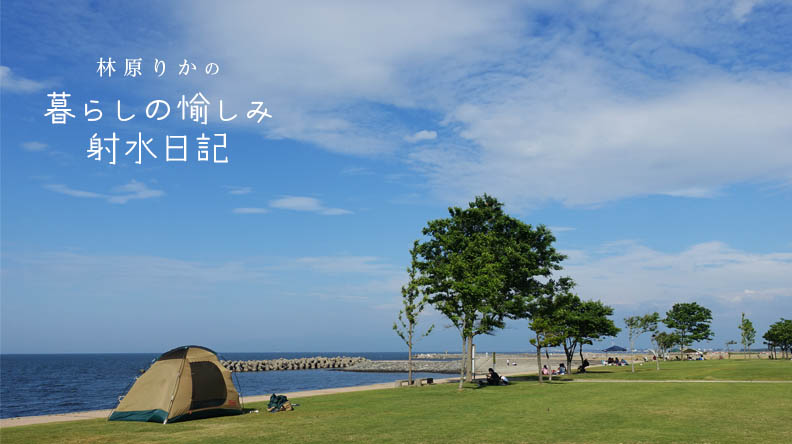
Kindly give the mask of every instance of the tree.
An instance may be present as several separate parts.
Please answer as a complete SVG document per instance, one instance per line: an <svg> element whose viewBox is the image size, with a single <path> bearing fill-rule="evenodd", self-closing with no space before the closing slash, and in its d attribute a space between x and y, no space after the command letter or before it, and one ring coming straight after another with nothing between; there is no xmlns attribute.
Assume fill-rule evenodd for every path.
<svg viewBox="0 0 792 444"><path fill-rule="evenodd" d="M535 337L529 340L531 344L535 346L536 350L538 382L543 384L542 363L541 353L543 349L561 344L565 338L562 324L559 320L563 315L565 301L562 295L568 295L570 289L574 286L574 282L568 278L563 278L558 281L550 280L546 285L544 295L532 299L530 304L523 306L522 316L529 319L529 328L534 331Z"/></svg>
<svg viewBox="0 0 792 444"><path fill-rule="evenodd" d="M418 317L423 310L427 301L426 295L422 297L422 292L418 284L417 253L417 241L415 241L413 247L410 251L411 255L411 265L407 269L409 280L406 286L401 287L403 307L398 316L399 327L395 321L392 328L408 347L408 380L411 387L413 383L412 372L413 374L412 351L416 339L415 332L418 320ZM431 333L435 325L431 325L420 337L424 337Z"/></svg>
<svg viewBox="0 0 792 444"><path fill-rule="evenodd" d="M694 342L712 339L713 334L710 328L710 324L712 317L710 310L694 302L692 303L678 303L673 305L671 309L666 313L666 317L663 321L668 328L674 330L674 334L680 347L680 351Z"/></svg>
<svg viewBox="0 0 792 444"><path fill-rule="evenodd" d="M535 332L535 338L530 339L530 343L535 346L537 358L537 368L538 380L541 385L543 381L541 351L545 348L559 345L563 340L563 333L557 322L554 322L552 318L553 315L551 310L540 312L535 312L529 323L529 327Z"/></svg>
<svg viewBox="0 0 792 444"><path fill-rule="evenodd" d="M745 317L744 312L741 315L741 322L739 328L741 331L741 342L743 346L743 351L747 353L751 345L755 342L755 338L756 332L753 326L751 321ZM750 358L749 354L746 355Z"/></svg>
<svg viewBox="0 0 792 444"><path fill-rule="evenodd" d="M726 347L727 355L730 359L730 345L734 345L738 343L737 342L733 340L730 340L725 343Z"/></svg>
<svg viewBox="0 0 792 444"><path fill-rule="evenodd" d="M605 305L600 301L583 301L576 295L565 289L556 298L554 320L560 329L563 339L561 343L565 351L567 369L571 371L575 350L579 347L581 362L583 358L583 344L592 344L594 340L607 336L616 336L620 330L609 317L614 313L612 307Z"/></svg>
<svg viewBox="0 0 792 444"><path fill-rule="evenodd" d="M658 362L661 357L666 357L668 350L672 348L674 344L678 343L678 339L675 334L671 333L664 332L655 333L652 337L652 341L656 347L657 355ZM656 367L659 371L659 362Z"/></svg>
<svg viewBox="0 0 792 444"><path fill-rule="evenodd" d="M782 318L781 320L771 325L768 330L763 336L764 340L775 349L777 347L781 349L783 358L785 359L792 356L792 320Z"/></svg>
<svg viewBox="0 0 792 444"><path fill-rule="evenodd" d="M625 324L628 328L630 347L630 352L632 353L634 349L634 339L644 333L657 331L659 319L659 314L656 312L642 316L631 316L624 319ZM631 370L634 374L634 359L631 359ZM659 362L656 367L659 371Z"/></svg>
<svg viewBox="0 0 792 444"><path fill-rule="evenodd" d="M450 217L429 221L423 231L426 241L416 247L421 260L417 262L421 276L420 283L424 288L432 305L449 319L458 330L462 339L462 376L469 380L473 377L467 365L475 336L482 334L491 334L495 329L504 327L505 319L523 311L530 300L544 293L547 282L539 281L539 277L549 279L553 272L562 268L558 264L565 258L551 246L555 239L547 228L541 225L535 228L505 214L499 200L486 195L477 198L465 209L454 207L449 208Z"/></svg>

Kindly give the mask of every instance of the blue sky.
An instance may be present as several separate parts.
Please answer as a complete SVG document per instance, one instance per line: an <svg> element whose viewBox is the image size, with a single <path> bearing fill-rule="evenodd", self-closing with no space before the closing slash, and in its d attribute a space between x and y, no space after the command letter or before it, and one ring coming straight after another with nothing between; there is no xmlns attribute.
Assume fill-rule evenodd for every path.
<svg viewBox="0 0 792 444"><path fill-rule="evenodd" d="M0 349L5 353L156 351L187 343L203 344L222 351L398 351L404 346L390 328L398 312L410 247L428 220L445 216L449 205L463 205L485 192L503 200L509 212L528 223L550 225L567 257L564 272L577 280L579 296L612 304L618 326L624 316L667 310L675 303L695 301L713 310L715 339L701 346L718 347L737 336L740 313L745 312L761 334L777 319L792 317L792 85L792 4L772 1L694 2L584 2L562 6L552 2L420 2L327 4L323 2L36 2L2 1L2 110L2 300ZM506 330L476 340L480 350L515 351L531 349L526 322L511 322ZM198 163L194 142L201 132L226 133L229 164ZM457 350L460 340L439 314L429 311L423 321L440 327L416 348L420 350ZM86 158L91 134L109 137L114 130L120 138L116 166ZM210 102L207 126L181 119L176 103L201 91ZM74 118L56 126L45 115L52 91L67 91ZM165 135L187 135L189 162L165 162ZM158 159L125 157L126 142L140 131ZM145 118L146 104L159 98L171 104L172 114L162 122ZM252 101L263 101L272 117L259 123L244 117ZM98 77L97 61L111 57L118 62L112 77ZM141 77L124 77L125 59L142 58ZM83 106L97 99L104 118L89 123ZM124 123L116 118L116 102L136 118ZM188 76L177 75L184 58L198 67ZM238 118L220 123L218 102ZM166 62L164 76L154 74L155 57ZM207 63L219 64L217 76L202 72ZM627 343L624 334L602 345Z"/></svg>

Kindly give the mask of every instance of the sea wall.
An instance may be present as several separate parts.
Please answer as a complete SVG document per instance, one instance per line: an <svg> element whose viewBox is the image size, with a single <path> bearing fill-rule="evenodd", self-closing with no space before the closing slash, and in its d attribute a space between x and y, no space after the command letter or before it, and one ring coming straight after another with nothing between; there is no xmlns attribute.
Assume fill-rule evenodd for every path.
<svg viewBox="0 0 792 444"><path fill-rule="evenodd" d="M377 361L365 360L345 368L344 371L361 372L407 372L409 364L408 361L401 360L397 361ZM447 373L458 374L460 371L460 361L417 361L413 360L413 372Z"/></svg>
<svg viewBox="0 0 792 444"><path fill-rule="evenodd" d="M237 360L230 361L221 359L220 363L227 369L233 372L281 371L286 370L327 369L343 369L355 364L367 361L367 359L360 357L314 357L310 358L290 359L258 360L249 360L245 361Z"/></svg>

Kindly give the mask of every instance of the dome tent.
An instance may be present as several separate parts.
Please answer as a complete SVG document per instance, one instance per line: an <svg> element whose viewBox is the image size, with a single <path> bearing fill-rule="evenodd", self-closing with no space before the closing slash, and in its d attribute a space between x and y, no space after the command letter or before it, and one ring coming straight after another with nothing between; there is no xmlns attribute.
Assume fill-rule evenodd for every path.
<svg viewBox="0 0 792 444"><path fill-rule="evenodd" d="M231 379L231 373L221 365L215 352L205 347L192 345L178 347L163 354L140 376L109 417L109 421L135 421L163 423L214 416L239 414L243 412L239 399L239 395Z"/></svg>

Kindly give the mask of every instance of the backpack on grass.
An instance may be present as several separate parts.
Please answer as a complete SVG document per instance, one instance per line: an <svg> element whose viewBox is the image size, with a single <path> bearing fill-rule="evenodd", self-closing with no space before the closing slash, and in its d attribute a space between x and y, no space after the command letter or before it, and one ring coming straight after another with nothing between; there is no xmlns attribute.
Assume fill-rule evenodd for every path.
<svg viewBox="0 0 792 444"><path fill-rule="evenodd" d="M272 394L266 411L271 412L290 411L294 409L287 397L283 395Z"/></svg>

